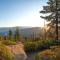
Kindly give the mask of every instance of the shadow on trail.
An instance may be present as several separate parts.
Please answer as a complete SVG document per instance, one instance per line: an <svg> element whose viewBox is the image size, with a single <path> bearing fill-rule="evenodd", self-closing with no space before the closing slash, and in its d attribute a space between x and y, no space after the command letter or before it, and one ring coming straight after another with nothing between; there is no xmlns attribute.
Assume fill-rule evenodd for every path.
<svg viewBox="0 0 60 60"><path fill-rule="evenodd" d="M50 47L46 46L48 47L45 46L43 47L42 47L36 50L31 50L26 52L27 56L27 60L35 60L34 55L38 53L47 49L50 49Z"/></svg>

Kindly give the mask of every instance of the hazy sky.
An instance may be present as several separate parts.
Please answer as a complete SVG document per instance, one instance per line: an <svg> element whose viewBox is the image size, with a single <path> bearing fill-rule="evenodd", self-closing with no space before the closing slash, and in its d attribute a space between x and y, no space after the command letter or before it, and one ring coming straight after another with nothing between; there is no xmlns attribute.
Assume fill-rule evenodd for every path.
<svg viewBox="0 0 60 60"><path fill-rule="evenodd" d="M0 0L0 27L6 27L19 26L29 26L36 27L34 26L38 27L36 26L42 26L43 24L43 19L40 18L41 13L40 15L39 11L42 10L42 6L46 5L47 0Z"/></svg>

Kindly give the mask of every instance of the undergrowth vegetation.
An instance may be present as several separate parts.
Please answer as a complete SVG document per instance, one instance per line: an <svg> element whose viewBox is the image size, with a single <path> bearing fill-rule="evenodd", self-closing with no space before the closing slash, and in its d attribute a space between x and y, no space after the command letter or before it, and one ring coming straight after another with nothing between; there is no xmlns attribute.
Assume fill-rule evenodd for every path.
<svg viewBox="0 0 60 60"><path fill-rule="evenodd" d="M3 40L0 42L6 45L15 45L17 43L15 41L7 40Z"/></svg>
<svg viewBox="0 0 60 60"><path fill-rule="evenodd" d="M41 40L37 41L28 41L24 42L24 45L25 51L30 52L39 50L50 49L50 46L59 45L60 45L60 40L57 41L53 40Z"/></svg>
<svg viewBox="0 0 60 60"><path fill-rule="evenodd" d="M34 54L35 60L60 60L60 46L58 47L53 46L53 48L52 49L48 49L44 51L40 52L35 55Z"/></svg>
<svg viewBox="0 0 60 60"><path fill-rule="evenodd" d="M0 42L0 59L3 60L13 60L13 56L12 55L8 50L6 46Z"/></svg>

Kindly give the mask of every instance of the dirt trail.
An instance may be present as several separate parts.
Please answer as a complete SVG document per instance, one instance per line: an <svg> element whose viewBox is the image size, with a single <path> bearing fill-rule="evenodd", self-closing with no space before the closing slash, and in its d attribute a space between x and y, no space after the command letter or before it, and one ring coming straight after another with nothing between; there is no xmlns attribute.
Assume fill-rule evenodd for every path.
<svg viewBox="0 0 60 60"><path fill-rule="evenodd" d="M24 47L22 43L20 42L15 45L11 45L7 46L8 49L11 54L12 52L13 57L14 55L14 60L26 60L27 56L24 50Z"/></svg>

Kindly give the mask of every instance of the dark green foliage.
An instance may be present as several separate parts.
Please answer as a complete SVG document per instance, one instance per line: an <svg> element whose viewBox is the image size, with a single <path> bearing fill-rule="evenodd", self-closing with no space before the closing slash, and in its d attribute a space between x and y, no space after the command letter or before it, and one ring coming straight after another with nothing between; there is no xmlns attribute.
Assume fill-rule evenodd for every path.
<svg viewBox="0 0 60 60"><path fill-rule="evenodd" d="M26 52L27 50L27 52L30 51L36 51L44 49L48 47L47 42L48 41L26 41L28 42L24 42L24 47Z"/></svg>
<svg viewBox="0 0 60 60"><path fill-rule="evenodd" d="M20 34L19 29L17 26L14 37L15 39L15 41L20 41L20 36L21 38Z"/></svg>
<svg viewBox="0 0 60 60"><path fill-rule="evenodd" d="M42 40L40 41L28 41L24 42L24 45L25 51L29 52L30 50L30 52L33 51L37 51L41 50L41 51L46 49L50 49L50 46L53 46L60 45L60 40L57 41L53 40L43 40L45 41Z"/></svg>
<svg viewBox="0 0 60 60"><path fill-rule="evenodd" d="M41 16L41 18L43 18L48 21L51 22L47 25L50 26L52 29L54 26L55 32L55 39L58 40L58 22L60 25L60 16L59 18L60 14L60 7L59 7L60 5L60 1L58 0L48 0L47 5L48 6L43 6L43 10L39 12L41 13L46 14L48 15L46 16Z"/></svg>
<svg viewBox="0 0 60 60"><path fill-rule="evenodd" d="M37 43L35 42L25 42L24 45L25 51L30 51L31 52L36 50L37 48Z"/></svg>
<svg viewBox="0 0 60 60"><path fill-rule="evenodd" d="M13 34L11 30L9 30L8 37L9 40L12 40L13 38Z"/></svg>

